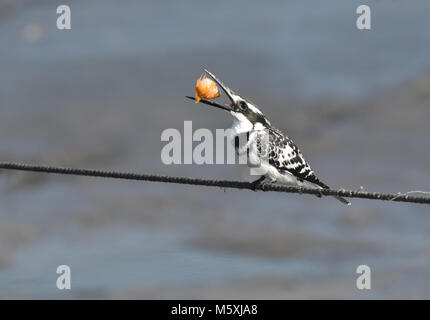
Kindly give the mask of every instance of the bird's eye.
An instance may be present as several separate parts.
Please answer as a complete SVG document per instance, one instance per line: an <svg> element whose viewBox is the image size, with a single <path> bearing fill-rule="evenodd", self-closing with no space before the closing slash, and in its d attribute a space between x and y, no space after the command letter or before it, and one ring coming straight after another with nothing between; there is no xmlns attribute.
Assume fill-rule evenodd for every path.
<svg viewBox="0 0 430 320"><path fill-rule="evenodd" d="M246 102L242 101L239 103L240 109L245 110L249 107L247 105Z"/></svg>

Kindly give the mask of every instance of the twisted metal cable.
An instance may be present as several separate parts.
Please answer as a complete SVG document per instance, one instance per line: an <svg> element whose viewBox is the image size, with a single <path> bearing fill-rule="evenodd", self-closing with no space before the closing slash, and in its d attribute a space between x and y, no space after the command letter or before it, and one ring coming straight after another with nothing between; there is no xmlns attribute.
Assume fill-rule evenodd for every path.
<svg viewBox="0 0 430 320"><path fill-rule="evenodd" d="M352 198L360 198L376 200L382 200L426 204L430 204L430 197L423 197L411 196L407 194L386 194L374 192L367 192L362 190L324 189L320 190L316 189L302 188L293 186L275 185L255 186L249 182L218 180L196 178L167 176L148 174L113 171L74 168L28 164L8 162L0 162L0 169L59 174L120 179L131 180L149 181L193 185L199 185L213 187L256 190L265 191L281 192L318 195L327 196L336 196Z"/></svg>

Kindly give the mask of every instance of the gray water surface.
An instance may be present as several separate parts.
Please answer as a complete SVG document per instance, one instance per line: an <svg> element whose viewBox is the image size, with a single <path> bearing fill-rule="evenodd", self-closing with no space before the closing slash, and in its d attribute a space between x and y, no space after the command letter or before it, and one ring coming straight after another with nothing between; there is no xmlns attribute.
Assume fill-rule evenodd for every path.
<svg viewBox="0 0 430 320"><path fill-rule="evenodd" d="M227 128L232 124L228 114L186 101L183 96L193 94L194 81L206 66L234 89L259 105L272 122L295 140L321 179L331 186L385 192L429 190L430 44L429 1L372 1L372 31L358 31L355 27L357 1L235 1L204 2L200 1L169 2L92 0L72 2L72 31L60 31L55 28L57 1L4 1L0 2L0 160L223 179L251 180L247 168L235 165L164 165L160 160L161 132L167 128L182 129L184 120L193 120L193 128ZM351 207L344 207L332 199L298 195L267 193L151 183L29 174L2 171L0 175L0 297L38 298L429 298L430 219L428 206L353 199ZM356 267L363 263L372 267L372 290L364 292L355 289ZM68 264L72 271L72 291L56 290L57 265Z"/></svg>

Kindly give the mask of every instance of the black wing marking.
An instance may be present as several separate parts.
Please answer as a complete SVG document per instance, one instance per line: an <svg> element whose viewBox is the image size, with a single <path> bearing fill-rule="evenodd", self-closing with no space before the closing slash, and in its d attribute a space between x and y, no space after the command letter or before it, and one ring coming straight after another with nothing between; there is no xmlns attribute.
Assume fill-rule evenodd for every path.
<svg viewBox="0 0 430 320"><path fill-rule="evenodd" d="M307 162L306 161L298 148L292 140L287 137L278 129L271 127L269 130L269 142L268 147L265 147L258 138L256 140L258 149L260 156L268 158L269 164L274 166L280 171L286 171L292 174L299 179L313 183L322 187L323 188L328 188L328 186L326 185L317 178Z"/></svg>

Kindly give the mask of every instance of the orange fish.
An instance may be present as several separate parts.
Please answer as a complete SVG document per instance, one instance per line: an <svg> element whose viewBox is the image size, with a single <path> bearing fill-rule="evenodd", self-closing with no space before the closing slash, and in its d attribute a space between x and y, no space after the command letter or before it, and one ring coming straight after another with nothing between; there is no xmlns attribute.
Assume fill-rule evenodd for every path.
<svg viewBox="0 0 430 320"><path fill-rule="evenodd" d="M198 103L202 98L209 99L214 99L220 96L220 93L217 86L216 87L216 83L205 75L201 75L199 79L197 79L195 97L196 95L195 102Z"/></svg>

